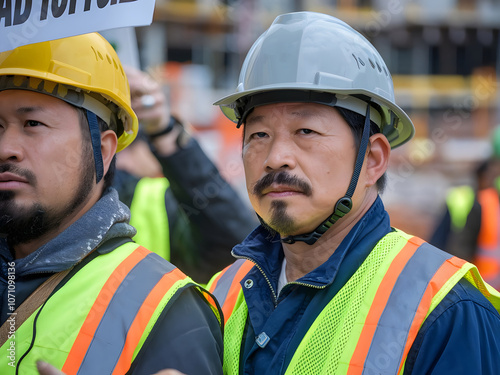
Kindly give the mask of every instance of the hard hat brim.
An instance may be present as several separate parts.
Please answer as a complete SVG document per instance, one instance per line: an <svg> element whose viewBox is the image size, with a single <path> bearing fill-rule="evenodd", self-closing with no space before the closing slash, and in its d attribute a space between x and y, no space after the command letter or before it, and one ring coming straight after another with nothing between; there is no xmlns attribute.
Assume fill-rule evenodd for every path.
<svg viewBox="0 0 500 375"><path fill-rule="evenodd" d="M380 129L387 137L392 148L398 147L409 141L415 135L415 130L412 122L408 115L397 105L381 96L369 91L361 89L338 89L332 90L331 87L323 87L315 85L300 84L302 86L281 84L277 85L262 86L257 89L233 93L222 98L212 104L218 105L226 117L237 124L239 122L234 109L238 100L257 93L281 90L309 90L313 91L326 92L334 94L369 97L372 101L393 113L398 120L394 129Z"/></svg>

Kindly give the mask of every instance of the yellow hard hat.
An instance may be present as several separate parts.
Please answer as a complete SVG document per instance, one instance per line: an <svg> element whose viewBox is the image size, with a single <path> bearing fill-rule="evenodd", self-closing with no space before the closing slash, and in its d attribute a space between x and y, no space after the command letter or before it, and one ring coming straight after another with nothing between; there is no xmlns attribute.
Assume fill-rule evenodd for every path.
<svg viewBox="0 0 500 375"><path fill-rule="evenodd" d="M0 53L0 90L9 88L23 89L41 92L52 95L82 108L88 109L96 114L110 125L110 117L116 116L118 140L117 152L129 145L137 135L138 129L138 119L131 107L130 90L127 78L117 55L112 46L99 33L91 33L61 39L21 46L13 50Z"/></svg>

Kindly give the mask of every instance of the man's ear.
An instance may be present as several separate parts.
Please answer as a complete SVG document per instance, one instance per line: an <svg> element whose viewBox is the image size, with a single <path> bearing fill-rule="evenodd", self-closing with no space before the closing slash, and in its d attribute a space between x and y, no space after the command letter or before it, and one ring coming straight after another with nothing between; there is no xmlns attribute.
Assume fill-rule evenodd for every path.
<svg viewBox="0 0 500 375"><path fill-rule="evenodd" d="M117 146L117 138L116 133L112 130L107 130L101 133L101 150L103 162L104 172L104 176L107 173L111 162L116 152Z"/></svg>
<svg viewBox="0 0 500 375"><path fill-rule="evenodd" d="M391 149L390 145L386 137L380 133L376 133L369 138L369 146L367 150L366 164L367 172L367 178L366 180L367 186L371 186L375 184L380 177L384 174L388 166Z"/></svg>

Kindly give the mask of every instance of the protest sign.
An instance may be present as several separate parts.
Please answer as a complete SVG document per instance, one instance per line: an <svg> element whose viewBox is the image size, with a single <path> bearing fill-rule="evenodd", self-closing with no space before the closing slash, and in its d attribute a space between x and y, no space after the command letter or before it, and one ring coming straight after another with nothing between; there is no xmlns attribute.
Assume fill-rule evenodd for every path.
<svg viewBox="0 0 500 375"><path fill-rule="evenodd" d="M114 48L122 64L130 66L140 70L140 62L138 44L135 29L132 27L127 27L123 28L119 28L101 31L100 33Z"/></svg>
<svg viewBox="0 0 500 375"><path fill-rule="evenodd" d="M12 49L22 45L57 39L91 32L124 27L149 25L152 21L155 0L0 0L0 52Z"/></svg>

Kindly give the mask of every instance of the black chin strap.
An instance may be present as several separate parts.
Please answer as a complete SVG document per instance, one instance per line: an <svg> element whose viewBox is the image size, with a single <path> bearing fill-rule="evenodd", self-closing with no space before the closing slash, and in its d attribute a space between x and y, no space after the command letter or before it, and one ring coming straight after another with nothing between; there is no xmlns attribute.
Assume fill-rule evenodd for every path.
<svg viewBox="0 0 500 375"><path fill-rule="evenodd" d="M313 245L330 227L351 210L352 206L352 196L354 193L362 167L366 151L368 145L370 126L370 106L368 102L366 113L365 121L361 140L355 164L353 175L351 179L350 184L344 197L340 198L336 203L333 214L318 226L314 231L305 234L288 236L281 239L281 241L288 244L292 244L298 241L302 241L309 245Z"/></svg>
<svg viewBox="0 0 500 375"><path fill-rule="evenodd" d="M96 185L103 177L103 162L101 150L101 135L96 114L88 110L86 110L87 117L90 134L95 166L96 172Z"/></svg>

